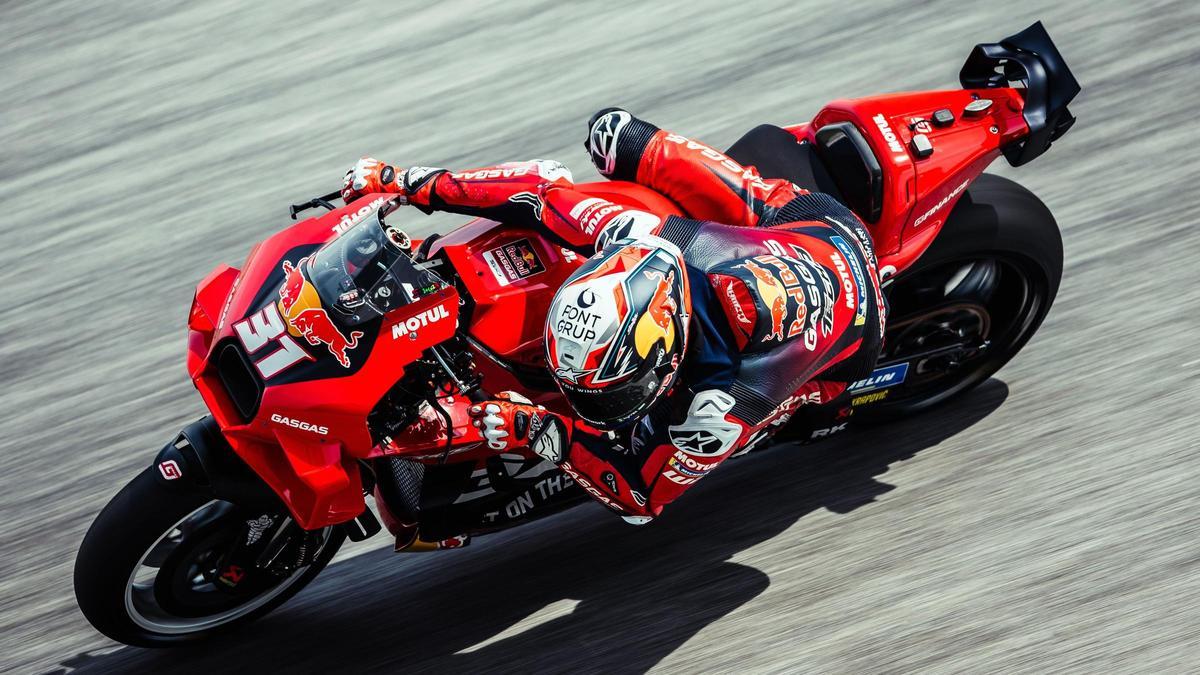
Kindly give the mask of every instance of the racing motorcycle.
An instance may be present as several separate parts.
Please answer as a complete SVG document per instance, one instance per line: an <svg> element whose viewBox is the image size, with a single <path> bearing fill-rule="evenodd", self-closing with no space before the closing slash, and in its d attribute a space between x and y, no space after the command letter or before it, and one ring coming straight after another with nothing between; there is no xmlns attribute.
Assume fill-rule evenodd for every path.
<svg viewBox="0 0 1200 675"><path fill-rule="evenodd" d="M324 569L346 539L363 540L388 527L403 552L463 547L471 538L526 523L586 501L585 493L554 467L526 450L490 451L469 424L467 407L495 392L514 389L555 411L569 412L544 367L542 339L545 312L556 289L591 253L553 242L537 232L479 218L443 235L413 241L392 222L397 205L386 195L370 195L337 209L334 193L291 207L293 221L304 210L325 209L255 245L241 270L221 265L199 283L188 317L187 370L210 413L184 428L100 513L83 540L74 569L75 596L89 622L116 641L143 646L173 645L229 630L277 608ZM885 348L872 375L852 385L853 423L877 422L925 411L983 382L1017 353L1039 327L1056 295L1062 271L1062 237L1048 208L1018 183L982 172L1001 155L1015 167L1041 156L1075 121L1066 106L1081 89L1043 27L1038 23L998 43L976 45L960 72L961 89L884 95L829 103L808 123L755 128L725 153L768 178L783 178L836 196L859 215L873 235L890 310ZM579 186L594 195L683 215L666 197L634 183L598 182ZM790 438L822 439L843 427L786 430ZM378 518L364 498L372 494Z"/></svg>

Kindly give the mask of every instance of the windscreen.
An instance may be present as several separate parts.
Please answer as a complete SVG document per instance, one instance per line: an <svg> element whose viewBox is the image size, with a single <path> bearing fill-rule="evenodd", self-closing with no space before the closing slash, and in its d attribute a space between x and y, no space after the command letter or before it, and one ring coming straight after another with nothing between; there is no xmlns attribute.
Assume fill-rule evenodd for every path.
<svg viewBox="0 0 1200 675"><path fill-rule="evenodd" d="M447 286L437 275L415 263L410 256L411 242L403 232L386 224L377 212L325 245L309 260L307 272L320 297L323 306L335 310L345 324L354 325L374 319Z"/></svg>

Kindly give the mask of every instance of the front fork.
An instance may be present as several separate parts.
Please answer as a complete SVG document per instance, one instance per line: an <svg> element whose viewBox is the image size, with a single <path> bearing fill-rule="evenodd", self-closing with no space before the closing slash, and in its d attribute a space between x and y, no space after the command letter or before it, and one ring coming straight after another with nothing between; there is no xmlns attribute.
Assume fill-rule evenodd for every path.
<svg viewBox="0 0 1200 675"><path fill-rule="evenodd" d="M221 556L212 573L211 582L230 591L238 590L247 580L260 576L264 572L276 578L285 578L298 569L313 562L322 549L328 537L328 530L306 531L299 527L291 517L274 513L265 513L255 517L247 518L237 536Z"/></svg>

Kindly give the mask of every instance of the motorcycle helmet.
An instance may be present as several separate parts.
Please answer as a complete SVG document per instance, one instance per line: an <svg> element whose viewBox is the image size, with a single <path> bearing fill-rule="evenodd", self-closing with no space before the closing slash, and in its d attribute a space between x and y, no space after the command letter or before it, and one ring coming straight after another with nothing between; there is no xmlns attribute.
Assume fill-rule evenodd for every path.
<svg viewBox="0 0 1200 675"><path fill-rule="evenodd" d="M670 389L687 348L690 296L684 263L678 247L653 235L634 240L626 239L609 246L578 268L555 294L548 313L545 335L546 359L555 381L580 418L598 429L614 430L639 419Z"/></svg>

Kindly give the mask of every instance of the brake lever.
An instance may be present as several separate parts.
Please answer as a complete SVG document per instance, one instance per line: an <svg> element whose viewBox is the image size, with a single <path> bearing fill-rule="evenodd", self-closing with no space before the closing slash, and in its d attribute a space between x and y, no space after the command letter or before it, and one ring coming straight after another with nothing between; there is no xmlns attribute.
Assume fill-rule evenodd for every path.
<svg viewBox="0 0 1200 675"><path fill-rule="evenodd" d="M322 207L329 211L333 211L337 208L331 201L341 196L340 191L335 191L312 199L307 202L289 205L289 213L292 220L297 220L298 214L306 210L318 207Z"/></svg>

